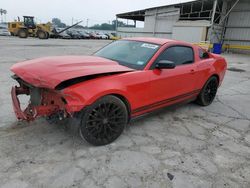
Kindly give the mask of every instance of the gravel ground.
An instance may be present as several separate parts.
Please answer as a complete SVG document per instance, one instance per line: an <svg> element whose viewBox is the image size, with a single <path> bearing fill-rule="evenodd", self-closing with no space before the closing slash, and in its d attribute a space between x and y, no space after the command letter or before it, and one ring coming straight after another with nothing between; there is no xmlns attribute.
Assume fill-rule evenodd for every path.
<svg viewBox="0 0 250 188"><path fill-rule="evenodd" d="M77 125L72 122L67 125L49 125L43 118L31 123L17 122L13 113L10 97L10 87L16 83L10 78L11 74L9 69L15 62L44 56L65 55L88 55L111 41L75 40L48 40L24 39L0 37L0 86L0 187L20 188L49 187L96 187L119 188L136 187L163 188L167 187L182 188L211 187L215 188L230 187L234 188L241 187L250 188L250 182L250 60L250 56L231 54L223 54L230 66L224 81L213 104L207 107L201 107L191 103L174 109L161 111L141 119L131 122L121 137L110 145L102 147L94 147L81 140L77 131Z"/></svg>

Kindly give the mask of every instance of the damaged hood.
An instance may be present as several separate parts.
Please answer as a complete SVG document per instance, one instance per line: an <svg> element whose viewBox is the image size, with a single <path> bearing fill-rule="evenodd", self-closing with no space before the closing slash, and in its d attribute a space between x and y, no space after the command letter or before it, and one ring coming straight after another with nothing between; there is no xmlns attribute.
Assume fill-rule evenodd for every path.
<svg viewBox="0 0 250 188"><path fill-rule="evenodd" d="M11 67L11 71L15 73L15 74L26 82L32 85L37 87L41 87L53 89L62 82L75 78L80 78L85 76L102 74L106 73L110 73L125 72L133 71L135 70L124 66L120 65L116 62L111 60L99 57L93 56L60 56L56 57L48 57L42 58L21 62L16 64Z"/></svg>

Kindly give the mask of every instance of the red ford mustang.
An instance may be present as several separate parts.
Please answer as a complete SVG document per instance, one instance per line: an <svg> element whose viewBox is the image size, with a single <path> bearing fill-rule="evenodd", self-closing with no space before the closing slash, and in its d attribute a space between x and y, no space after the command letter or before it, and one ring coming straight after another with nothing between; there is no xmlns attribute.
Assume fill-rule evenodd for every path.
<svg viewBox="0 0 250 188"><path fill-rule="evenodd" d="M31 121L40 116L44 116L50 119L56 117L60 119L71 117L76 117L81 120L80 127L80 133L82 137L90 143L96 145L102 145L109 144L121 135L125 126L130 119L160 108L183 102L196 100L198 104L205 106L211 104L216 95L217 89L222 82L226 71L227 63L223 57L210 53L197 46L188 43L166 39L150 38L131 38L114 42L106 46L97 52L92 56L72 56L48 57L17 63L10 69L15 73L12 78L16 79L19 85L12 88L12 97L14 110L18 119L23 120ZM30 95L30 102L25 110L21 110L18 95Z"/></svg>

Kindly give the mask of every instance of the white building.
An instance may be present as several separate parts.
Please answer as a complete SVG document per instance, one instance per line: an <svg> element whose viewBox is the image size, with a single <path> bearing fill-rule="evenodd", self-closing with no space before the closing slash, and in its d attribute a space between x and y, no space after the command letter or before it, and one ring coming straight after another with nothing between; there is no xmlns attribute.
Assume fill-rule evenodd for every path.
<svg viewBox="0 0 250 188"><path fill-rule="evenodd" d="M243 52L249 50L250 52L250 0L195 0L190 2L163 6L119 14L116 15L118 19L123 19L134 20L135 27L121 27L117 26L117 35L121 37L132 37L136 36L153 37L151 36L158 37L182 40L194 43L199 43L202 41L208 41L212 43L223 43L225 49L235 50ZM136 28L136 21L144 21L144 28Z"/></svg>

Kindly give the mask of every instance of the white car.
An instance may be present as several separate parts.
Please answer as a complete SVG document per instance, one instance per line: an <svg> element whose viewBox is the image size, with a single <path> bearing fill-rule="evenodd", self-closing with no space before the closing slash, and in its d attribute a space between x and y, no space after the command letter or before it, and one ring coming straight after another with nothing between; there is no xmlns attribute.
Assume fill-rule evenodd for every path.
<svg viewBox="0 0 250 188"><path fill-rule="evenodd" d="M101 33L97 34L95 34L99 37L97 38L104 39L108 39L108 36L104 34L99 34Z"/></svg>
<svg viewBox="0 0 250 188"><path fill-rule="evenodd" d="M7 28L1 27L0 28L0 36L10 36L11 35Z"/></svg>

